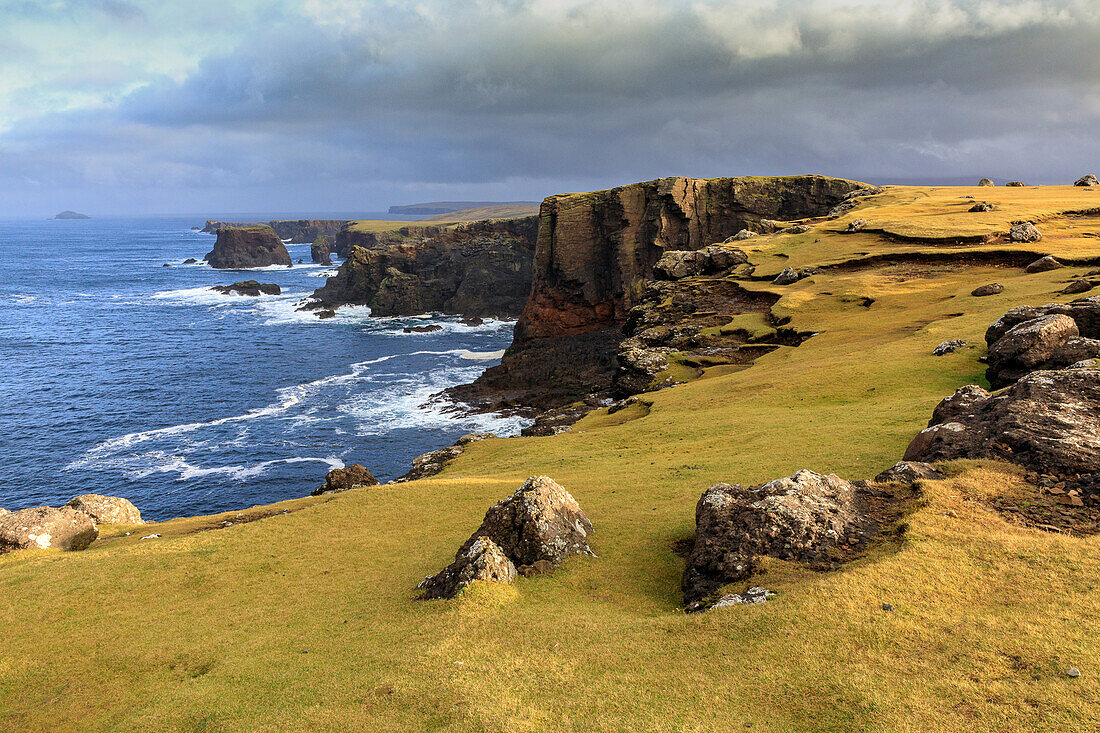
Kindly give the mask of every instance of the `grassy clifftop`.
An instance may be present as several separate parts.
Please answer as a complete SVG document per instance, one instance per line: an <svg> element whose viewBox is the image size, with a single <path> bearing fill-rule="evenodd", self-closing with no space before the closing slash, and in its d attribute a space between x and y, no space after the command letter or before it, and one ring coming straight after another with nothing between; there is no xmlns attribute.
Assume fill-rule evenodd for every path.
<svg viewBox="0 0 1100 733"><path fill-rule="evenodd" d="M781 288L759 279L744 286L783 294L775 309L791 317L791 327L817 336L760 357L750 368L715 367L693 382L643 396L647 408L594 412L561 436L479 441L436 478L275 505L269 518L222 527L222 517L177 520L97 542L81 554L29 551L0 556L0 729L605 731L656 730L879 731L1085 730L1100 717L1100 644L1093 630L1100 613L1100 539L1048 533L1015 524L989 508L989 499L1028 491L1018 471L1005 463L951 463L949 481L928 483L905 536L836 571L821 573L773 560L760 581L779 594L763 605L688 616L681 611L679 542L693 535L695 503L703 489L719 481L757 483L809 468L853 479L870 477L897 460L940 399L962 384L983 383L982 336L989 323L1013 306L1069 300L1056 292L1100 255L1100 217L1064 214L1100 205L1100 194L1060 187L1033 189L895 188L842 217L801 233L744 241L758 272L846 263ZM553 575L519 579L513 587L477 586L455 601L415 601L415 583L446 564L488 507L533 474L549 474L570 491L595 523L594 558L573 558ZM1001 233L1022 217L1037 220L1045 236L1038 244L944 244L944 239ZM978 251L1053 253L1080 264L1050 272L1026 275L1012 257L975 258ZM980 345L941 357L930 356L933 346L956 337ZM988 214L964 214L968 194L1000 205ZM1004 294L975 299L972 289L997 280ZM868 232L841 233L856 217L869 219Z"/></svg>

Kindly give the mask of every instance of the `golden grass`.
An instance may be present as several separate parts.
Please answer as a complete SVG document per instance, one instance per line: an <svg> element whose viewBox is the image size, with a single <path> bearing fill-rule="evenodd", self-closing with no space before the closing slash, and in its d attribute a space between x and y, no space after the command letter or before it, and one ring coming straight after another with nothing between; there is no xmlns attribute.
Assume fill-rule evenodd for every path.
<svg viewBox="0 0 1100 733"><path fill-rule="evenodd" d="M680 610L681 562L672 545L692 534L695 502L704 488L720 480L755 484L805 467L862 479L895 462L938 400L961 384L982 381L984 346L934 358L931 348L950 337L980 343L987 324L1013 305L1048 302L1068 271L1026 275L1018 268L940 267L918 272L893 269L831 272L786 287L777 308L797 330L818 332L801 346L768 353L747 369L716 368L689 384L644 396L644 403L612 415L593 413L564 434L550 438L511 438L476 442L439 477L296 502L291 513L215 531L183 533L208 519L177 520L145 528L163 539L98 542L82 553L22 552L0 558L0 730L732 731L905 731L1087 731L1100 717L1100 644L1094 631L1100 612L1100 538L1079 539L1017 527L985 508L984 496L1025 490L1011 466L978 462L952 464L950 480L926 484L927 503L910 517L907 538L829 574L775 561L754 581L779 593L768 604L686 617ZM571 491L595 522L594 558L574 558L552 576L518 579L514 587L477 587L454 602L416 602L414 584L447 563L490 505L539 472L549 474ZM1005 284L1003 296L972 299L970 289L995 279ZM1064 675L1069 665L1082 669L1079 680Z"/></svg>

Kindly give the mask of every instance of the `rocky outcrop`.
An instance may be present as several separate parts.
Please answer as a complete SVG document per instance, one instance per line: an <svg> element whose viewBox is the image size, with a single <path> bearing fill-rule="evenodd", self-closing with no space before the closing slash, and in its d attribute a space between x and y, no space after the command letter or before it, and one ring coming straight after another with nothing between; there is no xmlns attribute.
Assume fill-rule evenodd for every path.
<svg viewBox="0 0 1100 733"><path fill-rule="evenodd" d="M995 185L991 179L983 178L979 180L977 185L985 187L991 187Z"/></svg>
<svg viewBox="0 0 1100 733"><path fill-rule="evenodd" d="M929 426L914 438L905 453L905 460L934 461L968 458L1003 458L1044 474L1077 474L1095 472L1100 464L1100 369L1091 367L1031 372L1003 391L992 394L974 384L961 388L938 405Z"/></svg>
<svg viewBox="0 0 1100 733"><path fill-rule="evenodd" d="M984 201L973 204L968 210L969 213L977 213L994 211L997 208L994 204Z"/></svg>
<svg viewBox="0 0 1100 733"><path fill-rule="evenodd" d="M1074 186L1083 187L1096 186L1100 185L1100 182L1094 174L1086 174L1074 182Z"/></svg>
<svg viewBox="0 0 1100 733"><path fill-rule="evenodd" d="M999 283L991 283L986 285L980 286L972 291L971 295L975 297L985 297L1002 293L1004 290L1004 286Z"/></svg>
<svg viewBox="0 0 1100 733"><path fill-rule="evenodd" d="M580 554L594 555L587 541L594 527L574 498L562 487L547 476L530 477L512 496L489 508L481 525L458 551L452 564L434 576L430 576L419 584L425 598L441 598L452 597L469 583L479 579L509 582L514 579L517 567L539 567L542 572L551 571L569 556Z"/></svg>
<svg viewBox="0 0 1100 733"><path fill-rule="evenodd" d="M78 496L69 501L66 506L89 516L97 524L136 525L144 524L140 512L134 504L125 498L104 496L96 494L88 494Z"/></svg>
<svg viewBox="0 0 1100 733"><path fill-rule="evenodd" d="M248 280L225 286L214 286L210 289L225 294L229 294L236 293L243 296L257 297L262 294L271 295L277 295L281 294L281 289L279 285L270 283L261 283L255 280Z"/></svg>
<svg viewBox="0 0 1100 733"><path fill-rule="evenodd" d="M769 231L767 221L823 217L844 200L858 200L857 194L874 190L865 184L819 176L766 177L712 179L666 178L591 193L550 196L541 205L532 289L502 364L487 371L473 386L453 392L462 400L486 403L556 406L573 401L591 391L608 388L618 365L615 356L623 339L622 328L632 308L640 301L660 259L668 252L700 250L733 237L742 230Z"/></svg>
<svg viewBox="0 0 1100 733"><path fill-rule="evenodd" d="M1026 183L1019 181L1010 181L1005 184L1006 187L1026 187Z"/></svg>
<svg viewBox="0 0 1100 733"><path fill-rule="evenodd" d="M53 548L69 551L85 550L98 536L98 529L89 514L68 507L56 508L40 507L21 510L0 516L0 554L23 549L42 549Z"/></svg>
<svg viewBox="0 0 1100 733"><path fill-rule="evenodd" d="M1051 255L1047 255L1032 262L1025 267L1025 272L1032 274L1050 271L1062 268L1064 265Z"/></svg>
<svg viewBox="0 0 1100 733"><path fill-rule="evenodd" d="M933 349L932 354L934 356L943 356L954 352L967 346L969 342L959 339L955 339L943 342Z"/></svg>
<svg viewBox="0 0 1100 733"><path fill-rule="evenodd" d="M345 491L366 486L378 485L380 482L362 464L353 464L342 468L332 469L326 476L326 480L324 484L311 492L311 496L317 496L325 494Z"/></svg>
<svg viewBox="0 0 1100 733"><path fill-rule="evenodd" d="M914 461L900 461L876 476L875 481L882 483L896 482L906 484L912 484L922 480L941 480L945 478L944 474L937 470L930 463Z"/></svg>
<svg viewBox="0 0 1100 733"><path fill-rule="evenodd" d="M665 252L654 266L654 275L658 278L672 280L680 279L685 277L727 271L733 267L748 262L747 254L738 249L716 245L712 245L700 250L691 250L683 251L675 250Z"/></svg>
<svg viewBox="0 0 1100 733"><path fill-rule="evenodd" d="M1024 306L1013 309L1000 318L988 328L985 337L989 349L987 378L994 389L1006 386L1030 371L1065 367L1082 360L1100 356L1100 297L1078 299L1067 304L1054 303L1039 307Z"/></svg>
<svg viewBox="0 0 1100 733"><path fill-rule="evenodd" d="M326 235L319 235L313 242L311 246L311 261L315 264L320 264L326 266L332 266L331 251L331 239Z"/></svg>
<svg viewBox="0 0 1100 733"><path fill-rule="evenodd" d="M1022 222L1011 226L1009 233L1009 237L1010 241L1020 243L1032 243L1042 240L1042 235L1032 222Z"/></svg>
<svg viewBox="0 0 1100 733"><path fill-rule="evenodd" d="M286 247L271 227L262 225L248 228L222 228L217 231L217 239L214 247L204 258L210 266L219 269L237 269L280 265L291 266L292 262Z"/></svg>
<svg viewBox="0 0 1100 733"><path fill-rule="evenodd" d="M414 459L412 467L405 475L397 479L397 482L412 481L436 475L444 469L447 464L463 453L467 445L474 442L496 437L494 433L471 433L461 437L451 446L440 449L423 454Z"/></svg>
<svg viewBox="0 0 1100 733"><path fill-rule="evenodd" d="M843 544L860 544L864 525L856 504L856 491L852 484L835 476L802 470L792 476L749 488L734 484L717 484L704 492L696 507L696 536L681 583L685 601L691 603L718 590L721 586L746 579L755 571L758 556L766 556L812 564L828 563L831 549Z"/></svg>
<svg viewBox="0 0 1100 733"><path fill-rule="evenodd" d="M312 307L330 308L347 304L368 305L373 315L410 315L433 311L476 317L516 317L522 309L530 290L537 219L528 217L519 219L482 221L450 227L404 227L396 231L380 233L358 232L352 226L342 230L337 239L337 251L346 251L346 259L337 273L315 292Z"/></svg>
<svg viewBox="0 0 1100 733"><path fill-rule="evenodd" d="M207 220L201 231L207 233L215 234L223 228L248 228L265 225L271 227L276 234L281 240L293 243L311 243L321 236L332 238L347 224L347 220L321 220L306 219L302 220L273 220L265 223L223 222L215 220Z"/></svg>

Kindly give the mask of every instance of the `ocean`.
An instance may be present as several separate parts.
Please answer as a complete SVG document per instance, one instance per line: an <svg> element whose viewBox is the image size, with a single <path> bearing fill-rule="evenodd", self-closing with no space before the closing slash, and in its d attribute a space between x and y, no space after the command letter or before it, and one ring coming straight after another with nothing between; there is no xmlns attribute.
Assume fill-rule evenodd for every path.
<svg viewBox="0 0 1100 733"><path fill-rule="evenodd" d="M340 308L337 318L322 320L294 308L336 269L310 264L309 244L287 244L295 266L229 271L182 263L188 258L202 259L216 238L190 229L204 222L193 217L71 220L0 220L0 443L5 464L0 474L0 508L59 506L78 494L93 493L127 497L151 520L218 512L307 495L333 467L360 462L384 482L406 473L414 456L449 444L470 431L516 434L526 421L489 415L462 416L440 404L425 406L430 396L449 386L469 382L500 359L483 357L508 347L514 323L493 320L472 328L451 317L371 318L367 307ZM283 295L252 297L214 293L209 287L248 279L279 284ZM425 334L403 334L404 326L438 323L444 330ZM233 221L299 217L224 215L209 217ZM361 218L398 218L380 213Z"/></svg>

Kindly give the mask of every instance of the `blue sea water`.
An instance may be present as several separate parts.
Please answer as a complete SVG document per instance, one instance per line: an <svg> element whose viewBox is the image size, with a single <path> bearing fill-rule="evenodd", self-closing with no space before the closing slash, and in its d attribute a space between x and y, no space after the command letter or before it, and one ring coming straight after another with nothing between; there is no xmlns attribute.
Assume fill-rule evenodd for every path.
<svg viewBox="0 0 1100 733"><path fill-rule="evenodd" d="M336 270L309 264L309 245L287 245L296 266L232 272L181 263L190 256L202 260L215 238L189 229L202 221L182 218L0 221L0 441L5 469L0 472L0 507L59 506L77 494L96 493L128 497L152 520L229 510L308 494L332 467L361 462L384 482L405 473L413 457L474 431L517 433L523 421L491 416L458 416L439 405L424 407L430 396L449 386L471 381L499 359L470 358L508 347L513 324L494 320L472 328L452 317L370 318L368 308L342 308L335 319L321 320L294 307ZM278 283L284 294L255 298L214 293L209 287L247 279ZM445 330L426 334L404 334L403 326L438 322Z"/></svg>

